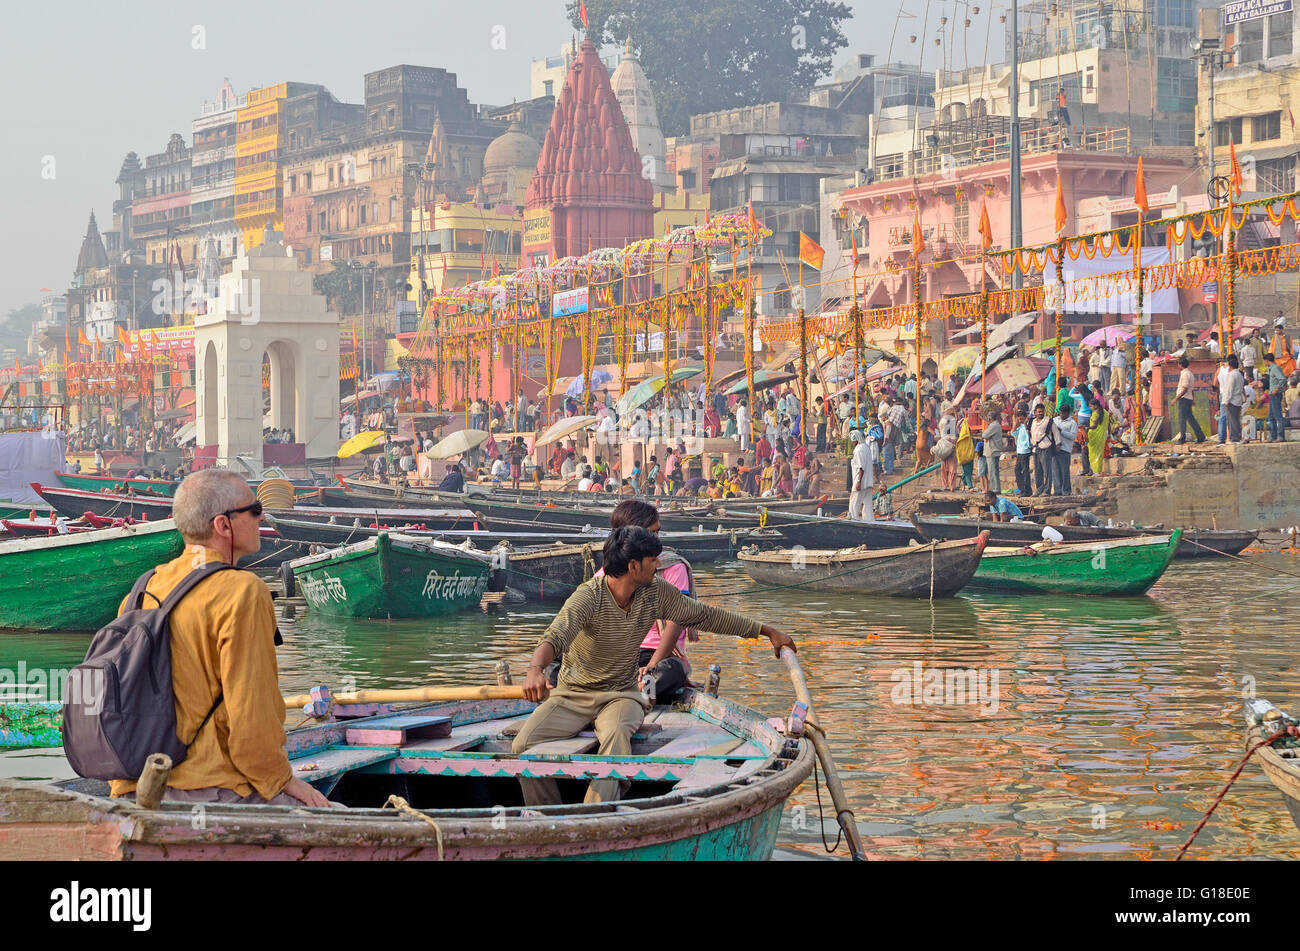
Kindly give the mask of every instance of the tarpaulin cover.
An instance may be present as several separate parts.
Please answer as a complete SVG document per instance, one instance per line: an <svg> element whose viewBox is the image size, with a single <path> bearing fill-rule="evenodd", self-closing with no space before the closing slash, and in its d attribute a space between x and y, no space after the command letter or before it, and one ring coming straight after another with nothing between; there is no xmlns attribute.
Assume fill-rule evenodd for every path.
<svg viewBox="0 0 1300 951"><path fill-rule="evenodd" d="M53 473L65 469L66 434L55 429L31 432L0 433L0 497L21 504L45 504L43 499L31 489L30 484L34 482L46 485L61 485Z"/></svg>

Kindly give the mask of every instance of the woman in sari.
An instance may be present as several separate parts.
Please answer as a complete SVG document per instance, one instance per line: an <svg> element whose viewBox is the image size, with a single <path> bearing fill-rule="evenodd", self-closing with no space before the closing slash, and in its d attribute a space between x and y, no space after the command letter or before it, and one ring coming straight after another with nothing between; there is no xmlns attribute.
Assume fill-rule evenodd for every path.
<svg viewBox="0 0 1300 951"><path fill-rule="evenodd" d="M960 425L954 455L961 469L961 479L965 488L969 489L973 487L973 466L976 455L975 444L969 427L969 418L964 418Z"/></svg>
<svg viewBox="0 0 1300 951"><path fill-rule="evenodd" d="M1089 462L1092 474L1097 475L1102 475L1106 443L1111 426L1111 417L1100 400L1091 397L1092 410L1088 427L1088 446Z"/></svg>
<svg viewBox="0 0 1300 951"><path fill-rule="evenodd" d="M958 429L956 420L950 403L945 402L941 408L941 415L938 425L939 440L945 441L952 444L942 462L940 471L942 484L945 490L952 491L956 489L958 480L958 462L955 450L955 446L958 440Z"/></svg>

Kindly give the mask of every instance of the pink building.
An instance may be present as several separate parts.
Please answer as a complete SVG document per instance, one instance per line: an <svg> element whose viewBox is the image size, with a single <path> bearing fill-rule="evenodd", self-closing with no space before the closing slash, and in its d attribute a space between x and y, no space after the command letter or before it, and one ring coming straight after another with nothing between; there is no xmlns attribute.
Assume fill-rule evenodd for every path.
<svg viewBox="0 0 1300 951"><path fill-rule="evenodd" d="M859 300L865 308L912 303L911 247L914 216L918 213L926 250L922 253L924 301L981 291L979 222L982 203L987 202L994 251L1010 246L1009 160L951 169L923 177L903 178L847 189L842 193L842 204L869 221L868 250L859 267ZM1136 224L1138 212L1133 201L1138 157L1106 153L1050 152L1022 157L1022 246L1042 245L1056 239L1054 216L1056 188L1059 174L1067 213L1065 235L1083 234ZM1199 172L1172 160L1144 159L1144 173L1150 209L1146 219L1157 223L1145 229L1143 247L1166 245L1166 229L1157 219L1204 208L1208 200L1199 192ZM1067 338L1076 340L1105 323L1118 322L1122 313L1070 313L1068 308L1063 322ZM936 357L957 345L951 338L963 326L945 318L943 328L928 327ZM901 351L912 349L910 330L877 331L876 343ZM999 260L990 256L985 263L989 289L1003 286ZM1034 339L1045 339L1054 333L1055 315L1041 314ZM1153 315L1154 325L1182 326L1183 314ZM1187 256L1187 247L1173 249L1175 261ZM1029 275L1024 284L1041 283L1041 275Z"/></svg>

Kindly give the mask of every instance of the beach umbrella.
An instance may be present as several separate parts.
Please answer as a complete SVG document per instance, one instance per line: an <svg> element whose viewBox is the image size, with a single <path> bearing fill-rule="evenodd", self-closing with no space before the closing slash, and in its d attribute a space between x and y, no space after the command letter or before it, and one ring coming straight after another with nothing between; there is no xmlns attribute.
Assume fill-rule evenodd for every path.
<svg viewBox="0 0 1300 951"><path fill-rule="evenodd" d="M435 459L445 459L455 455L461 455L480 445L488 439L490 434L483 430L468 429L455 432L436 443L430 451L425 453L427 457Z"/></svg>
<svg viewBox="0 0 1300 951"><path fill-rule="evenodd" d="M562 419L553 424L542 434L537 438L535 445L539 446L549 444L584 429L589 428L598 422L598 416L579 416Z"/></svg>
<svg viewBox="0 0 1300 951"><path fill-rule="evenodd" d="M1049 339L1026 345L1023 352L1027 355L1034 354L1050 350L1054 350L1058 345L1060 338L1054 337Z"/></svg>
<svg viewBox="0 0 1300 951"><path fill-rule="evenodd" d="M194 439L197 433L197 422L191 421L180 427L174 435L173 440L177 446L181 446Z"/></svg>
<svg viewBox="0 0 1300 951"><path fill-rule="evenodd" d="M358 454L375 447L385 441L386 433L381 430L370 430L358 434L343 442L336 454L337 458L347 458Z"/></svg>
<svg viewBox="0 0 1300 951"><path fill-rule="evenodd" d="M1081 346L1094 347L1099 346L1104 342L1106 346L1114 346L1117 342L1133 340L1135 336L1133 325L1117 324L1102 327L1085 336L1081 341Z"/></svg>
<svg viewBox="0 0 1300 951"><path fill-rule="evenodd" d="M1000 395L1037 384L1046 379L1053 366L1053 361L1043 358L1033 357L1029 358L1014 358L1003 361L989 371L987 393L991 396Z"/></svg>
<svg viewBox="0 0 1300 951"><path fill-rule="evenodd" d="M616 412L621 416L643 405L664 388L664 377L656 376L643 381L619 399L615 405ZM689 366L674 369L671 373L672 381L678 382L703 372L702 368Z"/></svg>
<svg viewBox="0 0 1300 951"><path fill-rule="evenodd" d="M584 386L584 375L580 374L572 380L564 391L566 396L577 399L581 396ZM613 378L611 373L602 369L595 369L592 374L590 389L594 392L596 388L610 382Z"/></svg>
<svg viewBox="0 0 1300 951"><path fill-rule="evenodd" d="M968 345L957 348L944 358L940 365L940 371L944 373L951 373L959 368L970 368L979 360L981 353L981 347L974 345Z"/></svg>
<svg viewBox="0 0 1300 951"><path fill-rule="evenodd" d="M777 386L796 378L796 374L781 371L762 370L754 372L754 384L753 388L756 392ZM729 395L736 395L748 392L747 380L741 380L733 385L725 392Z"/></svg>
<svg viewBox="0 0 1300 951"><path fill-rule="evenodd" d="M1025 313L1011 317L989 329L987 344L990 349L1008 344L1015 335L1021 332L1037 320L1037 313Z"/></svg>

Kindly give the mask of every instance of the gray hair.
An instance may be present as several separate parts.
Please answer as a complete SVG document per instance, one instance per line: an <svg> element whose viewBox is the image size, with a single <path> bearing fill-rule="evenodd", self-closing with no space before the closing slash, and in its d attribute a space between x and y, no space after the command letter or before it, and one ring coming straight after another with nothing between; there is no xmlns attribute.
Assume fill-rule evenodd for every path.
<svg viewBox="0 0 1300 951"><path fill-rule="evenodd" d="M173 515L177 528L187 543L207 541L213 534L212 520L217 516L244 504L248 484L238 473L222 468L208 468L188 475L176 491L173 507Z"/></svg>

